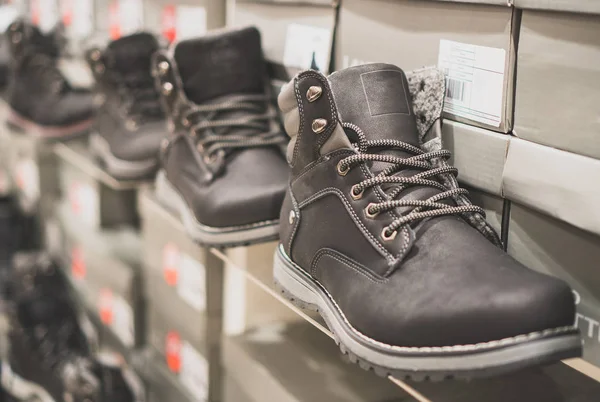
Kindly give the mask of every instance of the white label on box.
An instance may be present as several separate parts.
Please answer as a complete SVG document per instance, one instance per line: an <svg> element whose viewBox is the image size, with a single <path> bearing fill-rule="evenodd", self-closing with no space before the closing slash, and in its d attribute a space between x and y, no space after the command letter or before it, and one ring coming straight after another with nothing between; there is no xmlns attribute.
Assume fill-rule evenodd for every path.
<svg viewBox="0 0 600 402"><path fill-rule="evenodd" d="M13 4L6 4L0 6L0 31L5 32L8 28L8 27L13 21L17 19L19 15L19 11L17 7Z"/></svg>
<svg viewBox="0 0 600 402"><path fill-rule="evenodd" d="M113 303L113 317L112 328L115 333L123 343L123 344L131 348L134 344L134 319L132 307L128 304L126 300L120 296L116 296Z"/></svg>
<svg viewBox="0 0 600 402"><path fill-rule="evenodd" d="M506 51L503 49L473 45L446 40L441 40L439 49L438 66L444 73L446 77L446 92L444 112L496 127L500 127L503 101L504 74Z"/></svg>
<svg viewBox="0 0 600 402"><path fill-rule="evenodd" d="M15 181L22 193L28 201L33 201L38 199L40 191L39 184L39 170L37 165L33 159L22 159L17 162L15 172L16 176Z"/></svg>
<svg viewBox="0 0 600 402"><path fill-rule="evenodd" d="M192 394L196 401L206 401L208 397L209 370L208 361L187 342L183 340L180 351L181 361L181 368L179 378L181 382Z"/></svg>
<svg viewBox="0 0 600 402"><path fill-rule="evenodd" d="M176 37L178 41L196 37L204 35L207 31L207 15L205 7L193 6L178 6L176 10Z"/></svg>
<svg viewBox="0 0 600 402"><path fill-rule="evenodd" d="M121 36L126 36L141 30L143 29L143 4L142 0L120 0L118 9L120 26L120 32Z"/></svg>
<svg viewBox="0 0 600 402"><path fill-rule="evenodd" d="M69 191L69 199L71 204L71 208L74 215L79 217L86 224L92 227L99 227L99 196L95 188L88 184L75 182L71 184Z"/></svg>
<svg viewBox="0 0 600 402"><path fill-rule="evenodd" d="M93 0L77 0L71 2L72 24L71 29L74 36L84 38L92 34L94 29L94 5Z"/></svg>
<svg viewBox="0 0 600 402"><path fill-rule="evenodd" d="M198 311L204 311L206 307L206 271L204 265L186 254L181 254L179 262L179 268L177 286L177 292L181 298Z"/></svg>
<svg viewBox="0 0 600 402"><path fill-rule="evenodd" d="M60 13L58 5L57 0L37 0L37 12L39 12L39 18L38 22L40 30L43 32L50 32L57 24L60 20Z"/></svg>
<svg viewBox="0 0 600 402"><path fill-rule="evenodd" d="M283 62L285 66L306 69L310 68L324 72L328 70L332 34L330 30L326 28L297 24L293 23L288 26L284 52Z"/></svg>

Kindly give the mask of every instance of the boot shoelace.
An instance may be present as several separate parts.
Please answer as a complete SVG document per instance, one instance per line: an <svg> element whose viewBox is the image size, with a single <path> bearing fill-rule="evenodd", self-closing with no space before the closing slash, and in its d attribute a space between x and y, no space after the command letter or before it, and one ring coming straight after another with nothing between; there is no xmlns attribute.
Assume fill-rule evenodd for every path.
<svg viewBox="0 0 600 402"><path fill-rule="evenodd" d="M121 95L126 99L130 99L129 106L129 114L134 115L159 119L163 117L163 112L161 107L159 94L155 87L153 80L150 76L128 75L120 77L121 89Z"/></svg>
<svg viewBox="0 0 600 402"><path fill-rule="evenodd" d="M198 138L197 143L198 151L204 155L206 161L211 162L215 160L218 152L224 153L234 149L254 147L263 147L282 144L286 141L279 128L270 130L271 123L277 120L277 114L264 111L270 100L267 95L241 95L233 97L222 103L207 105L195 105L181 115L184 126L188 127L193 136ZM214 117L219 114L229 113L244 112L243 117L219 120Z"/></svg>
<svg viewBox="0 0 600 402"><path fill-rule="evenodd" d="M457 175L457 169L450 166L434 166L432 161L439 158L447 160L452 154L446 150L441 150L426 152L416 146L397 140L385 139L368 141L360 128L352 124L344 123L343 126L356 132L359 137L358 148L359 153L345 158L339 161L337 168L339 175L346 175L351 168L369 162L383 162L391 165L374 176L352 186L351 191L352 198L356 200L361 198L366 189L384 184L392 185L386 192L389 200L382 202L369 204L365 210L365 214L372 219L382 212L388 212L400 207L414 207L411 211L406 214L395 219L382 230L381 237L387 241L394 239L398 231L402 226L427 218L468 213L478 213L485 216L484 209L474 205L455 206L438 202L454 196L468 194L467 189L457 188L450 190L435 179L438 175L447 174ZM404 190L412 186L424 186L439 189L439 193L425 200L395 199ZM367 153L368 149L381 148L400 150L414 155L406 158L378 153ZM403 176L393 175L406 168L422 171L410 176Z"/></svg>

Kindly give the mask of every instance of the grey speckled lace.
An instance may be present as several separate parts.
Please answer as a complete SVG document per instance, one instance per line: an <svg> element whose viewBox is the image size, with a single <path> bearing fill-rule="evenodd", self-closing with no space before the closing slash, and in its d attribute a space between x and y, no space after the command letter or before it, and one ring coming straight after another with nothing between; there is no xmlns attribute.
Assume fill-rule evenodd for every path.
<svg viewBox="0 0 600 402"><path fill-rule="evenodd" d="M184 125L189 125L192 135L199 138L197 144L199 152L203 153L209 160L217 153L238 148L261 147L283 144L286 140L278 125L270 124L278 119L275 113L265 112L269 99L267 95L236 95L222 103L205 105L196 105L182 114ZM234 113L235 117L228 119L216 119L217 114ZM275 125L277 129L270 129Z"/></svg>
<svg viewBox="0 0 600 402"><path fill-rule="evenodd" d="M361 197L365 189L384 184L393 185L386 192L389 200L382 202L369 204L366 209L367 216L373 218L380 213L392 210L399 207L414 207L409 213L393 220L382 232L382 236L389 239L393 238L398 229L404 225L427 218L467 213L478 213L485 215L484 209L474 205L458 206L449 205L438 202L454 196L469 193L466 189L458 188L450 190L434 179L439 175L444 174L458 175L457 169L450 166L435 167L431 161L438 158L447 159L452 155L449 151L445 150L426 152L415 146L401 141L388 139L368 141L360 128L352 124L344 124L344 127L353 130L359 136L358 147L359 153L340 160L337 167L339 173L345 175L351 168L366 162L383 162L391 165L373 177L354 185L351 190L352 196L357 199ZM395 199L401 192L411 186L426 186L438 189L439 193L425 200ZM413 155L407 158L391 155L375 153L367 153L368 149L383 148L400 150ZM422 171L411 176L398 176L394 174L406 168Z"/></svg>

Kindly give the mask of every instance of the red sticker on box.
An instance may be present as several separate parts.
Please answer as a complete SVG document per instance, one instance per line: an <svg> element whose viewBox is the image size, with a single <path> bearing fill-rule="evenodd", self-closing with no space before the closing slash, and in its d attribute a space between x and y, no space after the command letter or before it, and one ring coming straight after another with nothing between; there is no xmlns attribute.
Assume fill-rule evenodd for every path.
<svg viewBox="0 0 600 402"><path fill-rule="evenodd" d="M72 248L71 253L71 273L73 277L78 280L84 280L86 276L86 266L84 257L82 251L80 247L77 246Z"/></svg>
<svg viewBox="0 0 600 402"><path fill-rule="evenodd" d="M172 331L167 334L166 339L165 349L166 361L168 366L171 371L175 373L179 373L181 369L181 338L178 332Z"/></svg>
<svg viewBox="0 0 600 402"><path fill-rule="evenodd" d="M112 290L107 288L103 288L100 292L99 305L98 304L99 310L100 318L102 322L106 325L112 325L114 316L113 311L113 294Z"/></svg>
<svg viewBox="0 0 600 402"><path fill-rule="evenodd" d="M169 42L173 42L176 40L177 32L176 6L172 5L167 5L163 8L162 23L162 31L163 35Z"/></svg>
<svg viewBox="0 0 600 402"><path fill-rule="evenodd" d="M167 284L171 286L176 286L178 282L179 273L179 269L180 253L178 248L174 243L169 243L164 246L163 251L163 268L164 278Z"/></svg>
<svg viewBox="0 0 600 402"><path fill-rule="evenodd" d="M110 37L114 40L119 39L121 35L120 21L119 12L119 6L118 1L113 1L109 6L109 27Z"/></svg>

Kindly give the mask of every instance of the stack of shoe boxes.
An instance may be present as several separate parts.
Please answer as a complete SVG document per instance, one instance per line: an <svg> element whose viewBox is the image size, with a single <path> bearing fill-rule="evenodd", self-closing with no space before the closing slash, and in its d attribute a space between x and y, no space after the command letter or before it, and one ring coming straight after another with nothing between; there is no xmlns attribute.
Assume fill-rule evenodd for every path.
<svg viewBox="0 0 600 402"><path fill-rule="evenodd" d="M600 3L590 1L563 1L517 0L515 6L523 8L517 65L514 136L511 140L503 178L504 196L512 201L509 241L509 252L532 268L551 273L567 280L575 290L578 310L577 323L583 334L585 345L584 358L600 366L600 283L596 264L600 256L600 217L597 207L600 201L600 193L596 184L600 178L600 120L597 106L600 96Z"/></svg>
<svg viewBox="0 0 600 402"><path fill-rule="evenodd" d="M165 381L173 383L179 381L183 389L195 400L219 400L220 380L220 346L222 319L223 264L212 255L207 248L198 246L187 234L178 219L155 199L152 191L145 191L140 196L139 202L143 225L142 231L145 274L147 301L147 334L148 348L147 355L160 370Z"/></svg>
<svg viewBox="0 0 600 402"><path fill-rule="evenodd" d="M331 70L332 47L335 30L338 2L333 0L303 0L291 2L284 0L267 1L263 0L236 0L231 11L232 15L227 18L232 20L232 26L242 27L249 25L254 25L261 31L265 56L269 62L270 76L279 84L286 82L298 71L309 68L316 69L325 73Z"/></svg>

